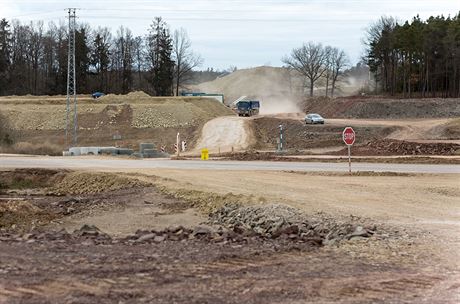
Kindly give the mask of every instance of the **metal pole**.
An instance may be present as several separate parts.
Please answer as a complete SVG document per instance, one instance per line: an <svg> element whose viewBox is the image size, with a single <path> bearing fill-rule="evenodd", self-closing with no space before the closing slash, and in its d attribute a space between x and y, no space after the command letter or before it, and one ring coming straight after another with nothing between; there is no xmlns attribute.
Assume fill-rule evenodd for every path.
<svg viewBox="0 0 460 304"><path fill-rule="evenodd" d="M349 174L351 174L351 145L348 145L348 150L349 166Z"/></svg>

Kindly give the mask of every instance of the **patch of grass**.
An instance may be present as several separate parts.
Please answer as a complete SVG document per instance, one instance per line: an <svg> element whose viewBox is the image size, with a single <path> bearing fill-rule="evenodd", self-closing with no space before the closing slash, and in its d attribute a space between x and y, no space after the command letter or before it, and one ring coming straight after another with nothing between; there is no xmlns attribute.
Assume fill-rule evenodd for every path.
<svg viewBox="0 0 460 304"><path fill-rule="evenodd" d="M13 179L10 185L9 186L10 189L27 189L38 188L42 187L41 183L35 183L34 181L26 179Z"/></svg>

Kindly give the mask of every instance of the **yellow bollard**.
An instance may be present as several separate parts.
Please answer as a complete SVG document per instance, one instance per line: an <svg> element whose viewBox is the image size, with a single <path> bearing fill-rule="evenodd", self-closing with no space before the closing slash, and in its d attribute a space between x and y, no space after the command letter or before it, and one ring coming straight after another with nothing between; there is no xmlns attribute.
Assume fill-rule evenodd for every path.
<svg viewBox="0 0 460 304"><path fill-rule="evenodd" d="M209 153L208 149L204 148L206 149L202 149L201 152L201 160L208 160L209 158Z"/></svg>

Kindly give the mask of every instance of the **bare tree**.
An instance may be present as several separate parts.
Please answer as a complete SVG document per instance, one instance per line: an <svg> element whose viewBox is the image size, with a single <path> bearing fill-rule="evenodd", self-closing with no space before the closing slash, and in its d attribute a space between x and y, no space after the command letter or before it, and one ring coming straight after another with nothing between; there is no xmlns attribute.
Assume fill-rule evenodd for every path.
<svg viewBox="0 0 460 304"><path fill-rule="evenodd" d="M314 86L315 82L325 73L327 69L326 65L327 57L327 53L323 47L319 42L318 44L311 42L303 45L302 47L293 49L291 55L288 57L283 58L283 62L292 68L297 71L303 76L307 78L309 82L310 96L313 96Z"/></svg>
<svg viewBox="0 0 460 304"><path fill-rule="evenodd" d="M333 48L330 46L326 46L324 50L325 50L326 54L326 72L325 70L326 85L325 96L328 97L329 89L329 82L332 75L333 66L332 57Z"/></svg>
<svg viewBox="0 0 460 304"><path fill-rule="evenodd" d="M137 86L139 90L143 87L142 78L142 72L144 69L145 62L144 64L145 51L143 38L140 36L136 36L134 39L133 49L134 55L134 64L136 68L137 76L138 80L136 81L138 82Z"/></svg>
<svg viewBox="0 0 460 304"><path fill-rule="evenodd" d="M343 50L339 50L338 48L331 48L330 51L329 56L329 60L331 72L331 97L333 97L336 86L336 84L338 77L346 66L348 66L349 62L348 58L346 54Z"/></svg>
<svg viewBox="0 0 460 304"><path fill-rule="evenodd" d="M193 69L201 65L203 61L201 57L193 52L191 49L191 42L185 29L181 28L179 30L175 30L173 36L173 59L175 62L175 72L174 70L176 84L175 89L175 93L177 97L179 94L179 89L185 81L186 81L190 78Z"/></svg>

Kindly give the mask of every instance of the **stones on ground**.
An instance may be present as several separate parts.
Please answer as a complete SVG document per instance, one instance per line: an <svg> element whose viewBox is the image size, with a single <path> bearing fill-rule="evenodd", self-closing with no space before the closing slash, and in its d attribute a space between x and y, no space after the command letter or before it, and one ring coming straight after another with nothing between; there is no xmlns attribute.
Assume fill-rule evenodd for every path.
<svg viewBox="0 0 460 304"><path fill-rule="evenodd" d="M138 238L137 242L143 242L148 240L155 239L157 237L156 234L152 233L147 234L143 235Z"/></svg>
<svg viewBox="0 0 460 304"><path fill-rule="evenodd" d="M316 243L329 244L333 244L339 241L360 238L367 238L373 235L373 231L353 224L348 222L340 223L333 219L323 215L319 215L312 217L307 216L296 209L288 206L277 204L241 207L236 205L223 207L210 214L210 223L221 225L231 228L236 233L250 235L249 231L263 237L276 239L279 238Z"/></svg>
<svg viewBox="0 0 460 304"><path fill-rule="evenodd" d="M153 240L155 243L159 243L163 242L166 238L165 236L155 236L153 239Z"/></svg>

